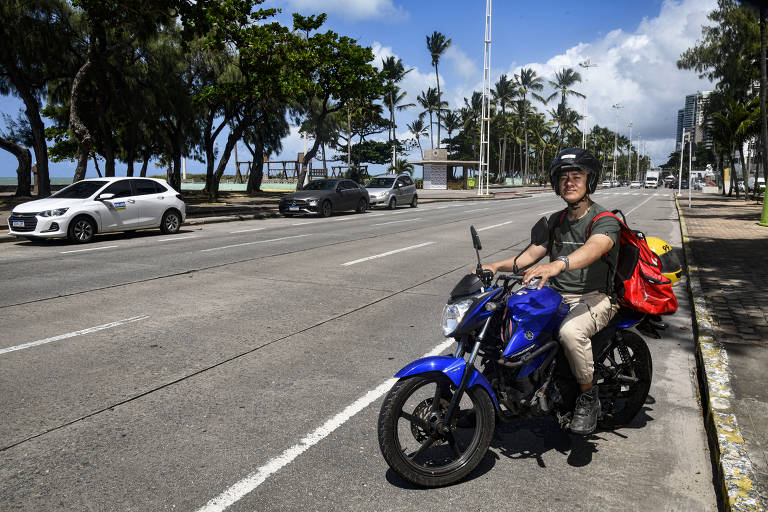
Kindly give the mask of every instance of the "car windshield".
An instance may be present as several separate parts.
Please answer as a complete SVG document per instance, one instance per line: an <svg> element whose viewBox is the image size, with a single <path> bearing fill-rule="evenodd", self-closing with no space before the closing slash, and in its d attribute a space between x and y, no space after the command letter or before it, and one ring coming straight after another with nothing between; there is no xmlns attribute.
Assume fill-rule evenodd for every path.
<svg viewBox="0 0 768 512"><path fill-rule="evenodd" d="M367 183L366 188L391 188L395 180L394 178L373 178Z"/></svg>
<svg viewBox="0 0 768 512"><path fill-rule="evenodd" d="M80 181L69 186L51 195L51 197L61 198L84 199L89 197L106 184L106 181Z"/></svg>
<svg viewBox="0 0 768 512"><path fill-rule="evenodd" d="M333 180L320 180L316 181L312 181L303 187L303 190L330 190L335 188L337 182Z"/></svg>

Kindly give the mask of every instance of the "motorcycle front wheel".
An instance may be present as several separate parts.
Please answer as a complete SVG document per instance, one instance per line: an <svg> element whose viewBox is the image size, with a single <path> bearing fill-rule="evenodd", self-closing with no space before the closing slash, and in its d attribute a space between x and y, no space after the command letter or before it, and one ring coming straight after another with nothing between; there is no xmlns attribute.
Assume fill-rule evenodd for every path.
<svg viewBox="0 0 768 512"><path fill-rule="evenodd" d="M445 423L445 415L457 387L442 373L427 373L399 380L385 397L378 420L378 434L380 449L387 463L398 475L415 484L426 487L435 487L448 485L463 479L478 465L487 452L495 427L495 410L489 395L479 386L466 390L450 423Z"/></svg>

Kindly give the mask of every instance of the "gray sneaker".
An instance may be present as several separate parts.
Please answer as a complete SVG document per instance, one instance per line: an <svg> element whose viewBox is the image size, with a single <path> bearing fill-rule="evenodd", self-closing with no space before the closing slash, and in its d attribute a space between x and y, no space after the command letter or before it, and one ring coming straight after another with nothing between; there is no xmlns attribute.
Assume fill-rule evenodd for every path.
<svg viewBox="0 0 768 512"><path fill-rule="evenodd" d="M583 393L579 396L576 403L572 420L570 424L570 429L572 433L579 435L588 435L594 432L596 428L600 407L600 402L598 396L598 387L594 386L591 390Z"/></svg>

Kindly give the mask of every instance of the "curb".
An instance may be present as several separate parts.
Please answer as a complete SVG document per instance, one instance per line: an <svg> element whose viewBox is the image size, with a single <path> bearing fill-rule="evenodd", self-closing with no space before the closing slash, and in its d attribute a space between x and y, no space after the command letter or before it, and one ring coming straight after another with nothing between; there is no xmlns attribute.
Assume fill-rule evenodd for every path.
<svg viewBox="0 0 768 512"><path fill-rule="evenodd" d="M727 353L722 345L716 338L714 333L712 317L707 308L698 275L698 268L693 259L687 227L677 196L675 202L678 213L685 256L687 262L686 269L689 289L694 307L694 325L697 338L696 353L702 386L702 404L705 416L705 425L713 446L717 473L716 478L720 481L724 510L731 511L757 512L766 510L755 487L754 472L731 403L732 392L730 384Z"/></svg>

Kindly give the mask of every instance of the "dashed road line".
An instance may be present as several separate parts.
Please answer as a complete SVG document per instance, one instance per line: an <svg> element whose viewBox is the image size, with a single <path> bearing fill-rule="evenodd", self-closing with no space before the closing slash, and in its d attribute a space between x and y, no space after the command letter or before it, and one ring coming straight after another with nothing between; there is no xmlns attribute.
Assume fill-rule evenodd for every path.
<svg viewBox="0 0 768 512"><path fill-rule="evenodd" d="M255 228L239 230L229 232L229 234L233 234L249 232L258 231L266 229L266 228L261 227L263 228Z"/></svg>
<svg viewBox="0 0 768 512"><path fill-rule="evenodd" d="M463 211L463 213L469 213L481 211L488 210L491 208L489 207L485 207L487 208L482 208L467 210Z"/></svg>
<svg viewBox="0 0 768 512"><path fill-rule="evenodd" d="M378 226L392 224L397 223L412 222L417 221L422 219L418 217L416 218L397 221L392 221L381 223L372 224L372 226Z"/></svg>
<svg viewBox="0 0 768 512"><path fill-rule="evenodd" d="M343 263L342 262L342 266L348 266L359 263L388 256L394 254L434 244L434 242L427 242L419 244L375 255L359 259Z"/></svg>
<svg viewBox="0 0 768 512"><path fill-rule="evenodd" d="M62 340L95 332L150 318L146 315L141 315L96 326L56 336L1 349L0 350L0 355L7 353L25 349Z"/></svg>
<svg viewBox="0 0 768 512"><path fill-rule="evenodd" d="M106 246L90 248L76 250L64 251L60 251L61 254L65 254L76 253L92 251L102 250L119 247L118 245L113 245L111 246Z"/></svg>
<svg viewBox="0 0 768 512"><path fill-rule="evenodd" d="M311 236L311 234L305 234L301 235L297 235L277 238L273 239L258 241L249 242L218 247L200 250L200 252L205 252L226 249L236 247L246 246L256 244L266 243L307 236Z"/></svg>
<svg viewBox="0 0 768 512"><path fill-rule="evenodd" d="M186 235L188 236L173 237L161 239L160 239L155 240L159 242L172 241L176 241L189 239L198 237L198 235Z"/></svg>

